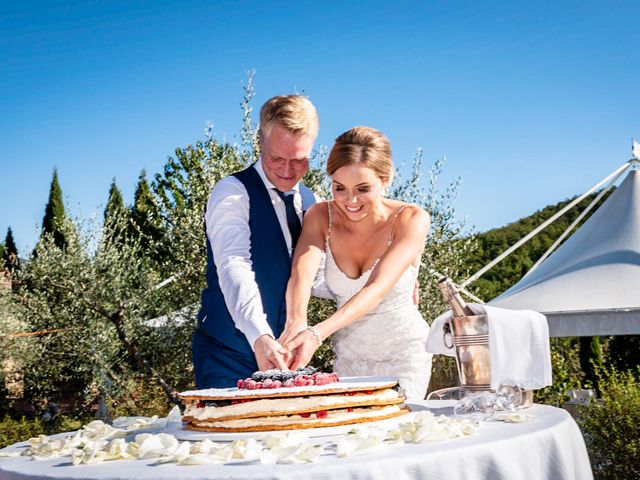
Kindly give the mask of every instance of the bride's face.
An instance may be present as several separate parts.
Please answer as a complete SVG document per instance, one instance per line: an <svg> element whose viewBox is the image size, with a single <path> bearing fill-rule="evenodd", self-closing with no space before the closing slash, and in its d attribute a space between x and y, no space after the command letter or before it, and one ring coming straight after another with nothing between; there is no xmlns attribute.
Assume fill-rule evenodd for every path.
<svg viewBox="0 0 640 480"><path fill-rule="evenodd" d="M384 186L383 182L372 169L360 164L352 164L340 168L333 173L332 180L332 184L333 196L338 206L347 216L350 220L355 221L361 220L371 213L375 207L377 203L381 201L382 190Z"/></svg>

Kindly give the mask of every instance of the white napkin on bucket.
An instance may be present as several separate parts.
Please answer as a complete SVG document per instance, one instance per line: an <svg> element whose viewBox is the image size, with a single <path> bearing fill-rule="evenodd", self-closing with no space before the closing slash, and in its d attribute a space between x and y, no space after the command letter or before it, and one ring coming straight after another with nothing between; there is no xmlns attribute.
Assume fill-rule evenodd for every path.
<svg viewBox="0 0 640 480"><path fill-rule="evenodd" d="M491 388L495 390L503 379L514 379L523 389L538 389L552 384L552 376L548 325L545 315L529 310L510 310L479 304L469 304L472 311L478 315L483 314L488 318L491 371ZM443 337L443 326L453 315L448 311L435 319L430 328L426 344L426 350L431 353L455 356L455 348L446 348Z"/></svg>

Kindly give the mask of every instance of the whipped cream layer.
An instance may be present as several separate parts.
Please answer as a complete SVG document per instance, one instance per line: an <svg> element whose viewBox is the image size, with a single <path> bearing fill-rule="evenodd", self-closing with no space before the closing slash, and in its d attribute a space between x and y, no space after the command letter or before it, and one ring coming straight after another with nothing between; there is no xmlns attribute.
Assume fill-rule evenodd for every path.
<svg viewBox="0 0 640 480"><path fill-rule="evenodd" d="M222 421L196 421L190 423L200 428L222 429L249 429L258 427L268 430L266 427L276 428L286 426L306 426L308 427L339 424L357 423L357 421L370 421L395 415L400 413L401 409L401 405L392 405L381 407L365 407L350 409L344 409L330 410L324 418L318 418L314 416L305 417L296 414L292 415L271 416L265 417L247 418Z"/></svg>
<svg viewBox="0 0 640 480"><path fill-rule="evenodd" d="M339 381L325 385L302 386L268 389L257 389L253 390L233 388L214 388L181 392L179 396L185 400L196 399L205 399L218 400L258 397L264 398L271 397L278 397L308 395L318 395L351 391L374 390L393 387L398 383L398 377L370 376L362 376L358 377L341 377Z"/></svg>
<svg viewBox="0 0 640 480"><path fill-rule="evenodd" d="M400 403L405 399L399 393L391 389L375 390L371 393L341 394L288 398L276 398L256 400L244 403L219 407L209 406L198 408L190 404L184 412L184 418L200 420L214 420L241 417L245 418L310 412L355 406L362 406L385 405L392 403Z"/></svg>

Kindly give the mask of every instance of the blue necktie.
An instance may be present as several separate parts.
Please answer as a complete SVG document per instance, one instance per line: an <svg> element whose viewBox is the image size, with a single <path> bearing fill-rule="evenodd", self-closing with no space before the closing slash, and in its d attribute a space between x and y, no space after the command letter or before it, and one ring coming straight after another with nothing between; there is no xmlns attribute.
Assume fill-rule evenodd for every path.
<svg viewBox="0 0 640 480"><path fill-rule="evenodd" d="M292 250L295 249L298 240L301 232L301 223L297 213L294 206L294 194L288 195L285 194L276 189L274 189L278 194L285 204L286 210L286 215L288 227L291 235L292 241Z"/></svg>

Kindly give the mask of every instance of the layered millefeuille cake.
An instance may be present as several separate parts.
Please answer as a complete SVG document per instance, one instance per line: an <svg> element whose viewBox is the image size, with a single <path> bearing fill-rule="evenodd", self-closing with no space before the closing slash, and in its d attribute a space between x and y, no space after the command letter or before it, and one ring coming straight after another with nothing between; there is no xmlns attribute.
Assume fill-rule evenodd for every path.
<svg viewBox="0 0 640 480"><path fill-rule="evenodd" d="M397 379L386 377L351 377L339 378L335 373L322 373L309 368L295 371L270 370L265 372L255 372L251 377L238 381L238 386L234 388L187 391L179 394L186 406L183 419L186 429L216 432L253 432L337 426L375 421L400 416L410 411L403 403L405 399L397 390Z"/></svg>

